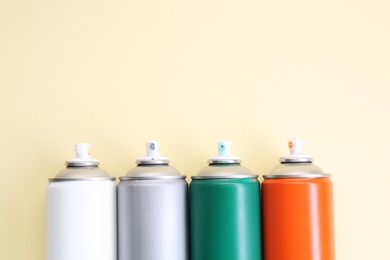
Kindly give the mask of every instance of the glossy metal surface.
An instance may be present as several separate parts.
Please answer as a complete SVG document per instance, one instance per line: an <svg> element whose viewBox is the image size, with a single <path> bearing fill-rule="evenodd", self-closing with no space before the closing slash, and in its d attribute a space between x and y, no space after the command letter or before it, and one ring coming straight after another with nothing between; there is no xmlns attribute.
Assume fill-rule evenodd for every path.
<svg viewBox="0 0 390 260"><path fill-rule="evenodd" d="M185 176L175 176L153 177L153 179L145 179L138 176L133 179L122 179L118 187L118 216L119 260L184 260L188 259L188 217L187 212L188 206L187 202L188 198L187 182L183 178Z"/></svg>
<svg viewBox="0 0 390 260"><path fill-rule="evenodd" d="M96 181L93 178L80 181L58 181L50 182L47 188L47 239L46 250L47 254L46 259L51 260L117 260L117 226L116 203L116 185L113 180L101 179Z"/></svg>
<svg viewBox="0 0 390 260"><path fill-rule="evenodd" d="M191 260L257 260L261 259L260 203L259 195L260 193L260 185L256 178L228 178L224 179L193 179L190 185L190 212Z"/></svg>
<svg viewBox="0 0 390 260"><path fill-rule="evenodd" d="M262 198L263 214L264 260L335 260L334 235L333 210L333 192L332 183L329 178L320 177L318 178L287 178L265 179L262 185Z"/></svg>

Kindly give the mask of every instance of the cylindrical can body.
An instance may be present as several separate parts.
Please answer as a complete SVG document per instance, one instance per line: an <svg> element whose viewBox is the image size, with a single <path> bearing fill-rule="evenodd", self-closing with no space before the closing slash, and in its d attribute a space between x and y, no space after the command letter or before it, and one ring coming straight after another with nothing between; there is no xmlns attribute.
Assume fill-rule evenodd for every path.
<svg viewBox="0 0 390 260"><path fill-rule="evenodd" d="M188 259L188 224L187 220L188 204L188 187L183 175L145 179L140 178L128 179L121 179L118 189L118 218L119 260L184 260Z"/></svg>
<svg viewBox="0 0 390 260"><path fill-rule="evenodd" d="M116 260L117 255L116 232L117 228L116 223L116 185L114 181L110 179L85 179L81 180L71 180L53 181L48 184L47 192L47 260Z"/></svg>
<svg viewBox="0 0 390 260"><path fill-rule="evenodd" d="M334 237L333 208L333 198L332 183L329 177L301 178L286 178L266 178L262 184L262 191L264 256L265 260L335 260Z"/></svg>
<svg viewBox="0 0 390 260"><path fill-rule="evenodd" d="M190 216L191 260L257 260L262 259L261 251L260 198L260 185L256 177L254 178L223 178L193 179L190 185Z"/></svg>

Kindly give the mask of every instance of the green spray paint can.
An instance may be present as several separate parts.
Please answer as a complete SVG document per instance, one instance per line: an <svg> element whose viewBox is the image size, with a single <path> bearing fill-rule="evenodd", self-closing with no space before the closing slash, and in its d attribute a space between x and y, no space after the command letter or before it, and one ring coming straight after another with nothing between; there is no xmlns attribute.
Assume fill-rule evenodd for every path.
<svg viewBox="0 0 390 260"><path fill-rule="evenodd" d="M193 176L190 186L190 228L191 248L191 260L262 260L261 235L260 202L260 185L257 179L258 175L253 175L248 169L240 165L241 159L238 157L230 155L230 149L231 143L227 141L222 141L218 143L218 155L208 160L208 166L201 170L197 176Z"/></svg>

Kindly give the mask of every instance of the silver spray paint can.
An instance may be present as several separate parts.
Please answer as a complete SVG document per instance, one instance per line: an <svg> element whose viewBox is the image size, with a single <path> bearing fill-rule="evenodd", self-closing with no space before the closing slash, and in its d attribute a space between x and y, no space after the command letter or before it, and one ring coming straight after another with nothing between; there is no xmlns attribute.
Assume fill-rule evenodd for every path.
<svg viewBox="0 0 390 260"><path fill-rule="evenodd" d="M129 171L126 176L120 178L120 182L118 186L118 226L119 260L184 260L188 259L188 186L184 176L183 176L174 168L169 165L169 159L159 155L159 142L152 141L147 143L147 156L139 159L136 162L137 166Z"/></svg>
<svg viewBox="0 0 390 260"><path fill-rule="evenodd" d="M66 168L58 173L54 178L50 179L47 189L47 239L46 246L47 260L116 260L117 255L116 196L116 189L115 178L109 177L107 173L98 167L99 161L92 159L88 151L90 144L76 144L76 158L66 161Z"/></svg>

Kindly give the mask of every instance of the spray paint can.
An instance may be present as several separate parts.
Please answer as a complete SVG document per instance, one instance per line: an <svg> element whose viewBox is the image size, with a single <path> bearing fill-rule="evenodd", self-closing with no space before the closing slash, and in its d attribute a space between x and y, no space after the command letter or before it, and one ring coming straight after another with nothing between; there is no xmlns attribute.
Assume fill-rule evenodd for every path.
<svg viewBox="0 0 390 260"><path fill-rule="evenodd" d="M302 140L294 139L289 141L290 154L280 159L281 164L275 168L268 174L263 176L264 180L262 187L264 240L264 252L265 260L335 260L334 237L333 206L333 199L332 182L329 174L324 173L321 169L312 163L312 158L302 152Z"/></svg>
<svg viewBox="0 0 390 260"><path fill-rule="evenodd" d="M88 151L90 144L81 143L76 145L76 158L66 161L66 168L58 173L54 178L50 179L47 189L47 260L116 260L117 251L116 200L116 189L115 178L109 177L107 173L98 167L99 162L91 157Z"/></svg>
<svg viewBox="0 0 390 260"><path fill-rule="evenodd" d="M240 165L241 159L230 154L230 147L231 143L226 141L222 141L218 143L218 155L208 160L208 166L201 170L197 176L192 177L192 181L190 185L190 221L191 255L191 260L257 260L262 259L261 245L260 204L260 185L257 179L257 175L253 175L248 169Z"/></svg>
<svg viewBox="0 0 390 260"><path fill-rule="evenodd" d="M120 178L120 182L118 188L119 260L188 260L188 186L184 176L183 176L174 168L169 165L169 159L159 155L159 143L154 141L146 143L147 151L147 156L139 159L136 162L137 166L129 171L126 176Z"/></svg>

